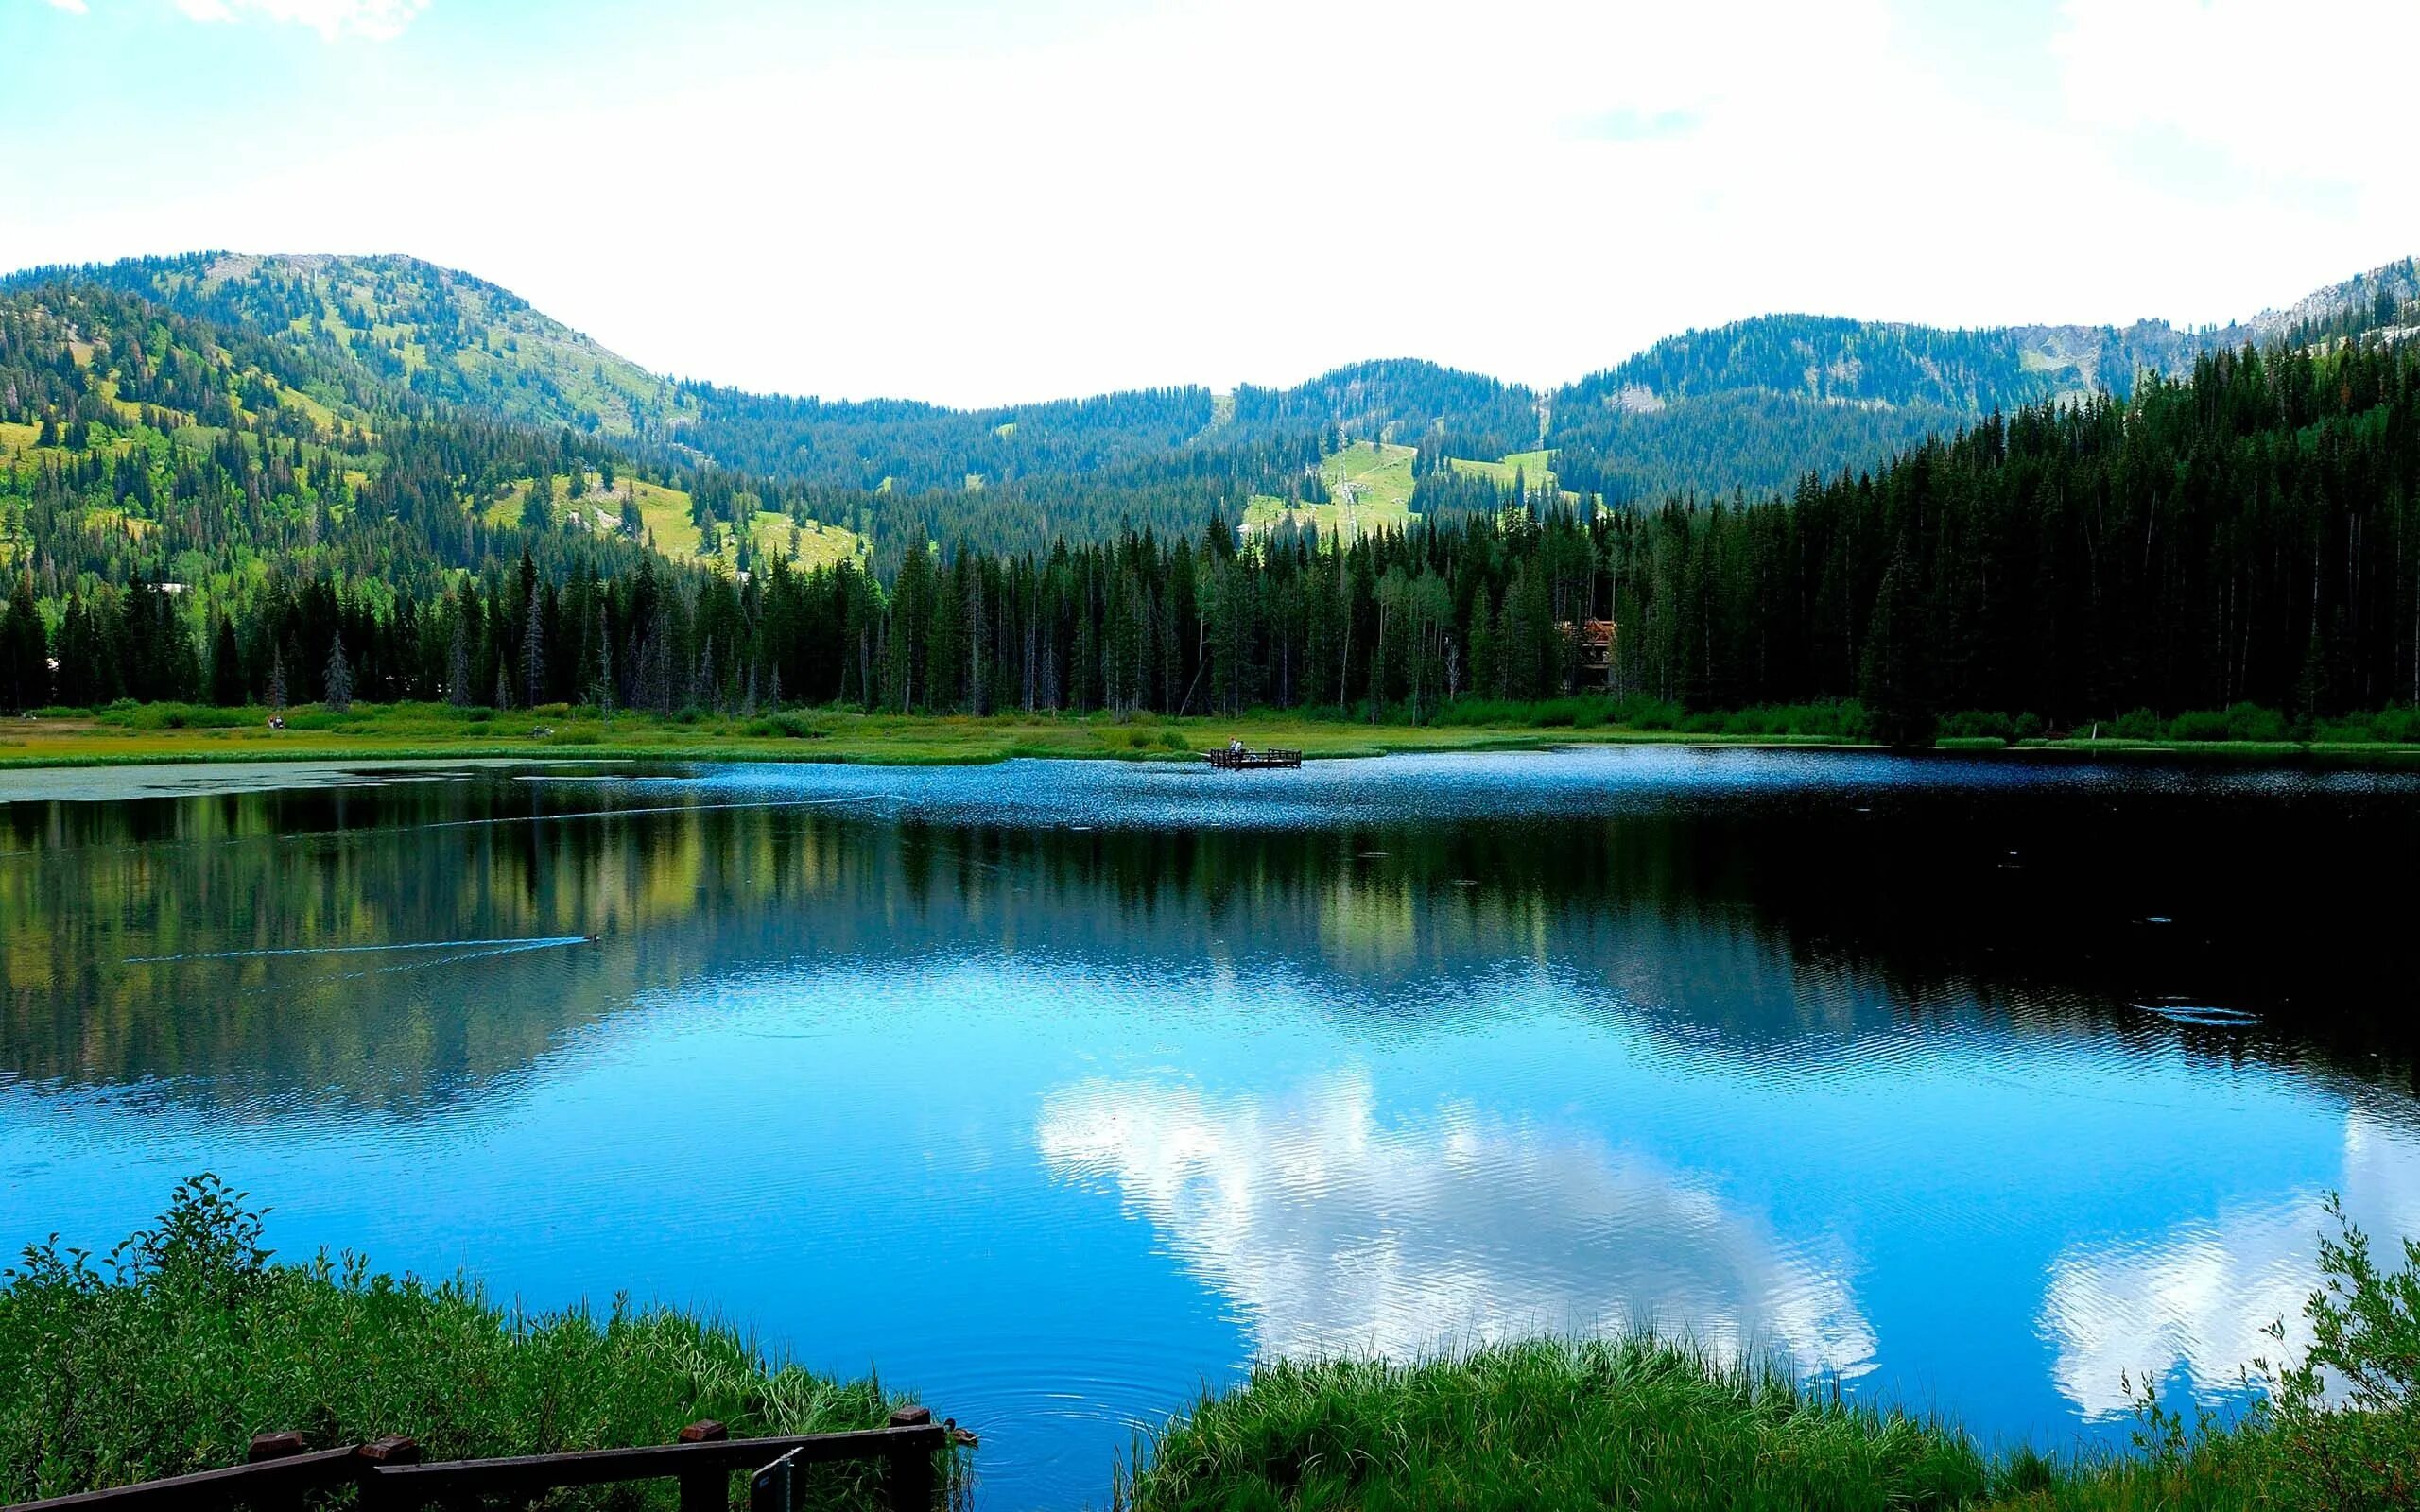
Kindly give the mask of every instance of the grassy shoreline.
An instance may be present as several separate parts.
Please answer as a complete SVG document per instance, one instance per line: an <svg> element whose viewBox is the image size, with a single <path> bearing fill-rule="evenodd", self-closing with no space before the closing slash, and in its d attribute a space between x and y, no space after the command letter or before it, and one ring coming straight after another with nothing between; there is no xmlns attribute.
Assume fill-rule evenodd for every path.
<svg viewBox="0 0 2420 1512"><path fill-rule="evenodd" d="M1809 1512L2230 1512L2259 1507L2346 1512L2420 1503L2420 1242L2404 1241L2394 1266L2331 1204L2340 1232L2318 1242L2323 1286L2305 1304L2312 1340L2300 1361L2255 1366L2263 1394L2234 1420L2187 1423L2145 1383L2138 1392L2135 1453L1989 1452L1954 1419L1844 1399L1781 1367L1649 1335L1512 1341L1403 1362L1348 1357L1263 1363L1242 1385L1173 1413L1127 1465L1105 1465L1111 1505L1124 1512L1509 1512L1541 1506ZM876 1427L900 1401L873 1380L838 1382L779 1361L732 1327L665 1307L532 1314L494 1304L475 1280L379 1276L358 1256L278 1263L262 1242L262 1211L206 1173L180 1184L161 1220L117 1246L102 1269L53 1236L0 1280L0 1500L61 1495L237 1463L252 1432L292 1428L317 1448L407 1433L435 1459L666 1443L683 1423L713 1417L742 1436ZM817 1505L868 1506L879 1484L861 1469L836 1468ZM667 1487L574 1493L549 1505L659 1506ZM962 1505L973 1466L955 1449L942 1458L944 1503Z"/></svg>
<svg viewBox="0 0 2420 1512"><path fill-rule="evenodd" d="M298 709L285 730L269 730L265 711L160 705L0 723L0 769L232 762L455 761L472 759L853 763L889 765L982 765L1022 757L1186 762L1236 737L1252 746L1297 748L1315 761L1426 752L1538 750L1586 745L1873 751L1887 747L1849 734L1653 729L1570 722L1369 723L1255 711L1236 718L1082 715L890 715L825 709L764 714L670 716L553 707L514 713L425 705L358 706L346 714ZM1942 753L2015 758L2213 758L2256 765L2303 764L2393 767L2420 766L2420 743L2286 740L2203 741L2118 738L2053 740L1944 739L1931 748Z"/></svg>

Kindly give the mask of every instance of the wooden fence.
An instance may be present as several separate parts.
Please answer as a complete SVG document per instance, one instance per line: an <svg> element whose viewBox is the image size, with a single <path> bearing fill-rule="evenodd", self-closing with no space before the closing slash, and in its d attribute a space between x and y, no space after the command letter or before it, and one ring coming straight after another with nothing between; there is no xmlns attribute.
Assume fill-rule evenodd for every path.
<svg viewBox="0 0 2420 1512"><path fill-rule="evenodd" d="M423 1463L413 1439L398 1437L313 1452L293 1433L257 1435L242 1466L18 1504L4 1512L52 1512L52 1508L124 1512L241 1505L264 1512L301 1507L311 1494L355 1486L359 1506L372 1512L404 1512L439 1501L536 1499L558 1488L666 1479L678 1482L681 1512L725 1512L734 1476L749 1473L751 1512L791 1512L794 1473L799 1467L877 1460L884 1465L883 1498L893 1512L932 1512L941 1494L936 1457L971 1439L951 1425L934 1423L927 1408L910 1407L893 1412L890 1426L868 1431L733 1440L719 1422L702 1421L684 1427L674 1444L505 1458Z"/></svg>

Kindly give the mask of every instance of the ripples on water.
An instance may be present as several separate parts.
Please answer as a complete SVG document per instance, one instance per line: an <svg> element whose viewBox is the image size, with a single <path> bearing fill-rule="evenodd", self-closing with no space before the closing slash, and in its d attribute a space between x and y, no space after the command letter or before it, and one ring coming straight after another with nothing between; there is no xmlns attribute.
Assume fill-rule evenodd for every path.
<svg viewBox="0 0 2420 1512"><path fill-rule="evenodd" d="M0 950L0 1246L51 1232L105 1245L154 1211L178 1176L212 1166L275 1205L270 1236L290 1252L355 1246L393 1267L474 1270L538 1306L631 1292L725 1312L821 1369L880 1369L984 1433L984 1500L1000 1507L1097 1503L1129 1437L1263 1353L1399 1352L1524 1332L1651 1327L1768 1351L1852 1390L1950 1410L1994 1438L2122 1435L2127 1371L2223 1401L2269 1320L2299 1310L2327 1190L2381 1232L2420 1232L2420 1150L2409 1083L2410 885L2375 865L2420 839L2420 790L2405 777L1673 750L1386 759L1239 777L1182 765L353 772L286 789L182 773L1 777Z"/></svg>

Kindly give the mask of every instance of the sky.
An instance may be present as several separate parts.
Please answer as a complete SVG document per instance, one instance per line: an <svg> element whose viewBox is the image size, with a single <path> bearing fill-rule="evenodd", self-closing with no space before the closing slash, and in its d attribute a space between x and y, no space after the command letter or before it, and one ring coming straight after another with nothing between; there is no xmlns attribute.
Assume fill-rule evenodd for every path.
<svg viewBox="0 0 2420 1512"><path fill-rule="evenodd" d="M655 370L777 392L989 404L1165 384L1291 383L1350 360L1415 355L1545 387L1605 368L1662 335L1773 310L1942 323L2227 321L2420 249L2420 209L2393 60L2420 56L2420 7L2408 0L0 0L0 268L189 250L406 252L480 274Z"/></svg>

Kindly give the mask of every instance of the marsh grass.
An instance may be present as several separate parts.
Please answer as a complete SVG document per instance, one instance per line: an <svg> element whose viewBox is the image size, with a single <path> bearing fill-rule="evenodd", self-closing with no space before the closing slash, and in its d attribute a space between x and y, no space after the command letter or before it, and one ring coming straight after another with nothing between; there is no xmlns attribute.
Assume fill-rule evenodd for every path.
<svg viewBox="0 0 2420 1512"><path fill-rule="evenodd" d="M298 1430L318 1449L395 1433L414 1436L431 1460L668 1443L683 1424L712 1417L741 1436L879 1428L896 1401L873 1379L839 1383L770 1359L736 1330L683 1313L614 1301L609 1310L535 1314L499 1305L474 1282L375 1275L360 1258L320 1256L305 1264L274 1263L262 1243L261 1214L206 1175L180 1186L163 1218L101 1260L52 1242L28 1248L0 1296L0 1503L62 1494L240 1463L255 1431ZM673 1505L668 1485L608 1487L553 1504L624 1507ZM870 1505L875 1469L845 1471L824 1487L837 1505Z"/></svg>
<svg viewBox="0 0 2420 1512"><path fill-rule="evenodd" d="M1115 1502L1137 1512L1353 1507L1376 1512L1419 1508L1498 1509L1603 1506L1647 1509L1710 1506L1799 1512L1961 1507L1993 1491L1996 1468L1960 1430L1938 1422L1856 1404L1798 1386L1780 1371L1726 1362L1688 1346L1638 1336L1590 1342L1528 1341L1408 1364L1349 1360L1266 1365L1240 1391L1203 1401L1156 1438L1140 1471L1120 1477Z"/></svg>

